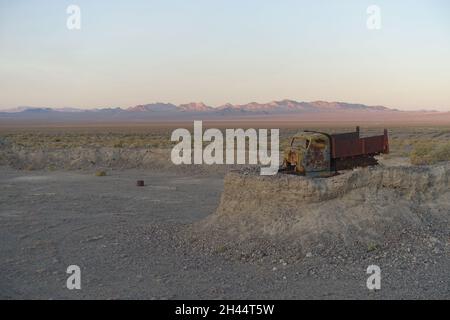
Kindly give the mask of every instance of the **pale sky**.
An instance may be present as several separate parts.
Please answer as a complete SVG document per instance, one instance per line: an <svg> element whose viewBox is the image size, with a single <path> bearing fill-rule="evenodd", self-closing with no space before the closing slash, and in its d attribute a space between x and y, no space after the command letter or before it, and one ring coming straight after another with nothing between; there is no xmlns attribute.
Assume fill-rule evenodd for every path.
<svg viewBox="0 0 450 320"><path fill-rule="evenodd" d="M20 106L61 107L124 107L155 102L183 103L201 101L213 106L229 103L268 102L274 100L291 99L301 101L328 100L380 105L402 109L431 109L450 111L450 2L446 0L373 0L319 1L283 0L104 0L38 1L0 0L0 110ZM81 10L81 30L69 30L66 26L67 6L77 4ZM377 5L381 10L381 30L369 30L366 25L368 5Z"/></svg>

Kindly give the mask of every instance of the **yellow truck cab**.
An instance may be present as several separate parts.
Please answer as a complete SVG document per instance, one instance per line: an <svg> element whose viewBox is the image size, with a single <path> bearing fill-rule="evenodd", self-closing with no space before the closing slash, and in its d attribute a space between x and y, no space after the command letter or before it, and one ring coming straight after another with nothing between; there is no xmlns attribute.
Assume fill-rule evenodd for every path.
<svg viewBox="0 0 450 320"><path fill-rule="evenodd" d="M331 148L330 143L330 138L325 134L317 132L309 132L305 131L297 134L291 138L290 146L284 152L283 166L282 166L285 171L292 172L298 174L312 176L329 176L331 173L331 165L330 152Z"/></svg>

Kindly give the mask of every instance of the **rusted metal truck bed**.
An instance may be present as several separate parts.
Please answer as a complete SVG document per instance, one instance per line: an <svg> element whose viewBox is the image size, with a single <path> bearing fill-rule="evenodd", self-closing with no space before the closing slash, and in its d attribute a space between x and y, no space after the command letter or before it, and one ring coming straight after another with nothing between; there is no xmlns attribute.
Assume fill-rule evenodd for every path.
<svg viewBox="0 0 450 320"><path fill-rule="evenodd" d="M364 156L371 156L383 153L388 153L389 151L387 130L385 130L383 135L360 138L359 126L356 131L351 133L333 134L330 135L332 148L331 153L331 159L340 159Z"/></svg>

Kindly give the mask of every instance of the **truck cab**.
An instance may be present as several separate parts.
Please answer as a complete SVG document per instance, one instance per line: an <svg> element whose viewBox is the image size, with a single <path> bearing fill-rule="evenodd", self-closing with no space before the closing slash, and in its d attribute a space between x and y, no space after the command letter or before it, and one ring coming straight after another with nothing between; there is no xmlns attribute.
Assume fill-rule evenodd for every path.
<svg viewBox="0 0 450 320"><path fill-rule="evenodd" d="M302 175L313 176L330 176L331 172L331 162L330 153L331 149L329 136L325 134L317 132L309 132L305 131L294 136L291 140L290 145L284 152L283 167L286 171Z"/></svg>

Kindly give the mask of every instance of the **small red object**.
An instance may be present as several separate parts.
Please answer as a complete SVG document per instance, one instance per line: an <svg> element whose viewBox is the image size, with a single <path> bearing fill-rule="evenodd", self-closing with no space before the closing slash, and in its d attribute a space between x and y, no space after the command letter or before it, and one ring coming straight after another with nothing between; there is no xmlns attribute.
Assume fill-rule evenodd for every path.
<svg viewBox="0 0 450 320"><path fill-rule="evenodd" d="M137 181L136 185L140 187L142 187L146 184L144 184L144 180L137 180Z"/></svg>

